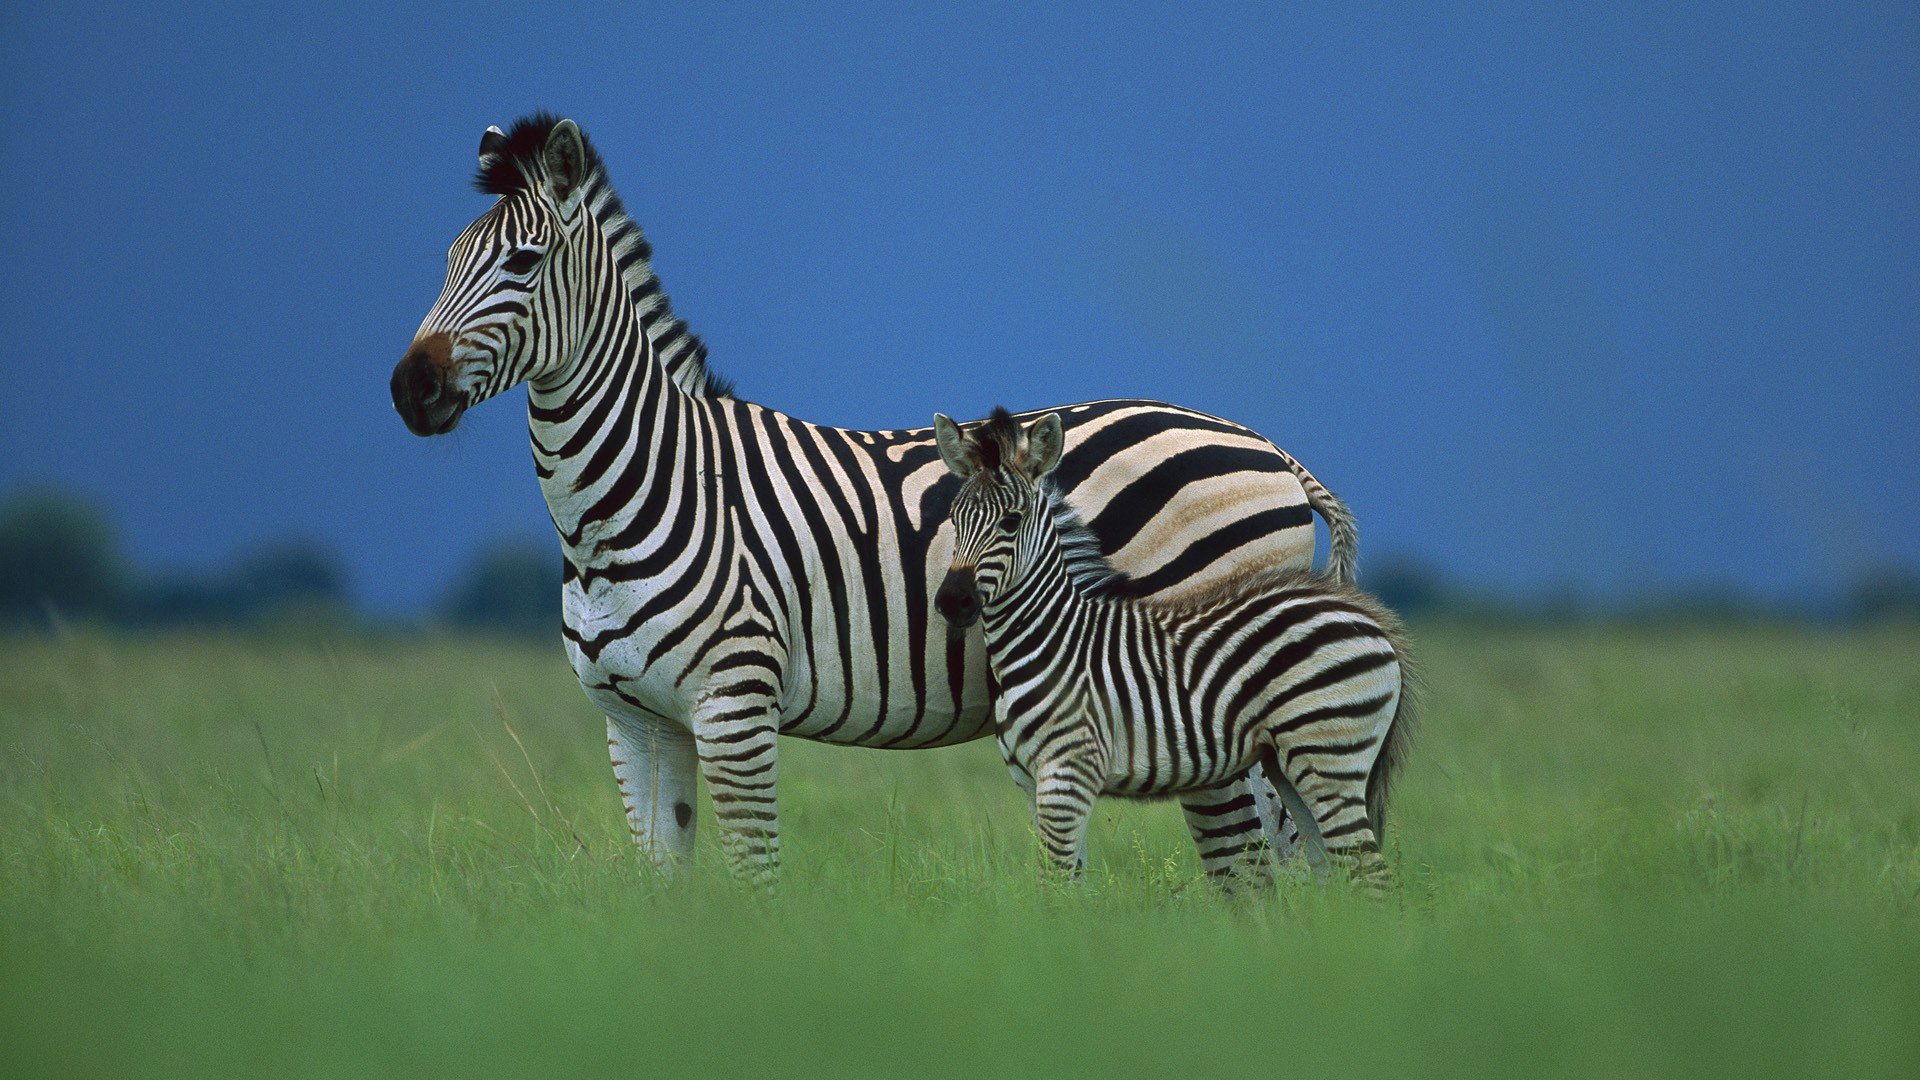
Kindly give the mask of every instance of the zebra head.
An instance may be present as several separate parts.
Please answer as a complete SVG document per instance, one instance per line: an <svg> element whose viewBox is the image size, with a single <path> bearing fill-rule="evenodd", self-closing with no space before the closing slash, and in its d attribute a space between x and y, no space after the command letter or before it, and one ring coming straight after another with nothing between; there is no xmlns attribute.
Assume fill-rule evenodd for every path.
<svg viewBox="0 0 1920 1080"><path fill-rule="evenodd" d="M448 251L448 270L443 290L390 379L394 407L413 433L424 436L452 431L467 408L523 381L552 377L565 370L577 349L582 320L568 317L580 268L593 254L583 202L601 173L597 157L573 121L540 116L517 123L511 135L490 126L481 139L475 186L501 198L457 237Z"/></svg>
<svg viewBox="0 0 1920 1080"><path fill-rule="evenodd" d="M936 441L943 461L962 482L948 513L954 528L954 549L950 568L935 595L935 606L951 625L965 627L978 620L984 607L1018 583L1035 558L1052 540L1052 496L1041 481L1058 465L1064 448L1063 423L1059 413L1049 413L1024 426L1003 409L995 409L989 418L965 434L945 415L935 416Z"/></svg>

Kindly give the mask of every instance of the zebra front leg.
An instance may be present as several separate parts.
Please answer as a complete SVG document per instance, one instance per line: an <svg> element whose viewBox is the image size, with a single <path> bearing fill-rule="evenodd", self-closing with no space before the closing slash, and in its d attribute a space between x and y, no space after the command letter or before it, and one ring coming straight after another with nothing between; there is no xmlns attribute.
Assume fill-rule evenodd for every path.
<svg viewBox="0 0 1920 1080"><path fill-rule="evenodd" d="M1086 836L1099 783L1090 762L1074 757L1061 757L1042 764L1034 773L1033 807L1035 825L1051 867L1075 880L1086 865Z"/></svg>
<svg viewBox="0 0 1920 1080"><path fill-rule="evenodd" d="M659 872L669 876L677 865L691 860L695 833L694 803L697 759L694 736L684 727L669 720L649 716L631 717L608 714L609 752L633 842Z"/></svg>
<svg viewBox="0 0 1920 1080"><path fill-rule="evenodd" d="M764 890L771 890L778 876L779 844L776 792L777 766L777 695L772 684L751 678L705 696L695 710L693 734L729 867L736 877Z"/></svg>

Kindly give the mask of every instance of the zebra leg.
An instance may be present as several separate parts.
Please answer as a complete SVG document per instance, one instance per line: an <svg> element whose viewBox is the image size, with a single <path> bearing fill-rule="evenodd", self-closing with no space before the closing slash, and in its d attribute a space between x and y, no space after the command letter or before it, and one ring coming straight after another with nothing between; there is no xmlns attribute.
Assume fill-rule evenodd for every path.
<svg viewBox="0 0 1920 1080"><path fill-rule="evenodd" d="M1283 866L1293 863L1300 855L1301 833L1288 811L1281 795L1263 767L1257 764L1248 771L1246 781L1254 797L1263 835L1274 859Z"/></svg>
<svg viewBox="0 0 1920 1080"><path fill-rule="evenodd" d="M660 873L670 876L676 864L691 861L695 832L694 803L697 759L693 735L683 727L662 718L608 715L608 750L634 843Z"/></svg>
<svg viewBox="0 0 1920 1080"><path fill-rule="evenodd" d="M1205 874L1230 895L1243 889L1259 892L1273 887L1272 866L1267 856L1267 840L1255 786L1248 778L1241 778L1219 786L1185 793L1179 799L1191 835L1196 845Z"/></svg>
<svg viewBox="0 0 1920 1080"><path fill-rule="evenodd" d="M1050 862L1055 869L1075 878L1086 866L1086 836L1098 787L1094 771L1089 764L1074 758L1059 758L1044 764L1035 770L1033 800L1035 826Z"/></svg>
<svg viewBox="0 0 1920 1080"><path fill-rule="evenodd" d="M776 793L777 765L777 681L763 680L764 669L751 669L756 677L745 679L730 678L727 686L704 695L695 710L693 732L701 768L712 801L725 855L735 877L770 891L778 875L779 845ZM732 677L742 668L732 667L727 674Z"/></svg>
<svg viewBox="0 0 1920 1080"><path fill-rule="evenodd" d="M1367 813L1365 772L1328 775L1317 771L1303 755L1289 757L1283 772L1313 815L1328 857L1346 864L1352 877L1377 897L1392 885L1392 873L1380 850L1377 833Z"/></svg>

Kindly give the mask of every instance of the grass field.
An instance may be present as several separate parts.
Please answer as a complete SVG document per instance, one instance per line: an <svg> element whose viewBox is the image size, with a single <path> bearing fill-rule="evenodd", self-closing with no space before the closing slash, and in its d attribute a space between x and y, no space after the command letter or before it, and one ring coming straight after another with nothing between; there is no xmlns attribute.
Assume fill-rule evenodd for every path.
<svg viewBox="0 0 1920 1080"><path fill-rule="evenodd" d="M799 1074L1310 1073L1345 1068L1410 1075L1908 1075L1920 1070L1920 631L1670 630L1527 631L1415 628L1431 691L1419 739L1395 797L1389 848L1403 884L1386 908L1308 881L1264 901L1223 901L1200 882L1176 807L1102 804L1083 888L1044 887L1021 803L988 742L937 752L872 752L783 743L784 881L777 900L746 894L726 879L707 817L697 873L661 889L631 854L604 752L604 731L556 649L451 641L388 644L73 637L0 643L0 1076L44 1075Z"/></svg>

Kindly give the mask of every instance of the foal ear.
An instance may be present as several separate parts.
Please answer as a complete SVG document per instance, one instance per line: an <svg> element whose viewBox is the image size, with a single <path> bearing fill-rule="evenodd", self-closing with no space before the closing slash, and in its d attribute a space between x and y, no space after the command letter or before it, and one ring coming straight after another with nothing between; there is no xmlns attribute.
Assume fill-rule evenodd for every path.
<svg viewBox="0 0 1920 1080"><path fill-rule="evenodd" d="M1052 472L1059 463L1064 452L1064 434L1062 418L1058 412L1050 412L1034 421L1028 428L1027 458L1031 475L1037 480Z"/></svg>
<svg viewBox="0 0 1920 1080"><path fill-rule="evenodd" d="M571 119L564 119L554 126L548 136L542 154L546 177L545 183L548 193L556 207L567 213L581 193L581 189L586 179L587 157L584 139L577 125Z"/></svg>
<svg viewBox="0 0 1920 1080"><path fill-rule="evenodd" d="M958 425L944 414L936 414L933 427L940 456L952 473L962 479L968 478L974 472L974 466L965 449L964 439Z"/></svg>

